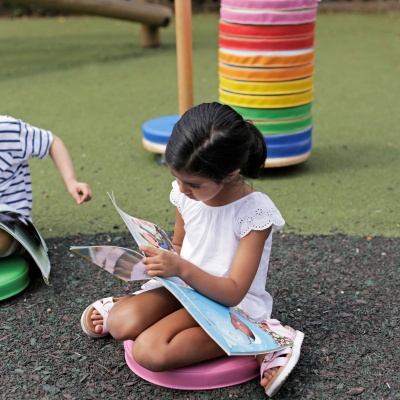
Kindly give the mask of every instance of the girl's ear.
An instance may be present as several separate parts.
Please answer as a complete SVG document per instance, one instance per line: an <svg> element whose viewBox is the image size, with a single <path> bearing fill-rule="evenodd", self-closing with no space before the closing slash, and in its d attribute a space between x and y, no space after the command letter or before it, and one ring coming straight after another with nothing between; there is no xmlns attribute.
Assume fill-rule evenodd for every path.
<svg viewBox="0 0 400 400"><path fill-rule="evenodd" d="M238 176L240 173L240 169L237 169L228 174L228 176L227 176L225 181L226 183L234 181Z"/></svg>
<svg viewBox="0 0 400 400"><path fill-rule="evenodd" d="M231 172L228 176L228 177L232 178L236 176L240 173L240 168L237 169Z"/></svg>
<svg viewBox="0 0 400 400"><path fill-rule="evenodd" d="M225 184L233 182L238 176L240 173L240 169L237 169L233 171L226 176L221 183L223 183Z"/></svg>

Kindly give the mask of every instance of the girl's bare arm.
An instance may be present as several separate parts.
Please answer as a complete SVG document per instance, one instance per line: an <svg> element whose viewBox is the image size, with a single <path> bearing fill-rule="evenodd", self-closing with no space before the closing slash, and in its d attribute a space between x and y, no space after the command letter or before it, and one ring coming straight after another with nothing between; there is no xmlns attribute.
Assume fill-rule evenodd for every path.
<svg viewBox="0 0 400 400"><path fill-rule="evenodd" d="M178 276L194 289L213 300L226 306L235 306L242 300L247 293L256 274L261 258L265 242L271 232L271 228L260 231L252 231L247 235L241 239L228 276L226 277L217 277L202 270L193 264L171 253L148 247L141 247L141 250L145 251L146 257L143 262L147 267L150 276Z"/></svg>
<svg viewBox="0 0 400 400"><path fill-rule="evenodd" d="M174 233L173 237L172 242L178 254L180 254L183 242L184 236L185 238L184 223L182 217L177 208L176 210L176 216L174 229Z"/></svg>

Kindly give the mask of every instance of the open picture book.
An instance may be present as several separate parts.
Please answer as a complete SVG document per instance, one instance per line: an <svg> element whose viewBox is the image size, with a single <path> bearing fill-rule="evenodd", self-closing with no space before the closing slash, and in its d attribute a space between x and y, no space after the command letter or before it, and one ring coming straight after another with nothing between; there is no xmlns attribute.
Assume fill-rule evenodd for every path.
<svg viewBox="0 0 400 400"><path fill-rule="evenodd" d="M237 307L227 307L215 302L192 289L177 277L168 278L156 277L149 277L142 261L144 254L138 251L126 248L114 246L72 246L71 250L109 272L118 278L127 282L132 281L154 279L171 292L181 303L199 324L222 349L229 355L238 355L261 354L276 351L293 345L292 341L288 338L276 335L250 319ZM131 233L138 246L143 244L153 246L168 251L175 252L172 242L164 231L154 224L128 215L117 206L114 196L109 194L110 199Z"/></svg>
<svg viewBox="0 0 400 400"><path fill-rule="evenodd" d="M31 221L14 209L4 204L0 204L0 228L7 232L18 242L19 242L33 260L40 270L46 284L49 284L50 269L51 269L50 261L48 255L48 250L44 240Z"/></svg>

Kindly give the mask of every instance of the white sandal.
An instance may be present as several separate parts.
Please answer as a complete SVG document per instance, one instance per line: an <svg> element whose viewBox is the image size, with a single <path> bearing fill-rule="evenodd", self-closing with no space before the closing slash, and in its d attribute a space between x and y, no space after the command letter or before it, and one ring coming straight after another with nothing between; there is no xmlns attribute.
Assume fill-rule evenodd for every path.
<svg viewBox="0 0 400 400"><path fill-rule="evenodd" d="M268 369L279 367L279 368L265 387L265 393L270 397L274 396L280 389L296 365L299 359L301 346L305 335L300 331L296 331L289 327L283 327L279 322L279 327L274 324L275 326L268 325L270 326L272 331L274 331L278 334L283 334L285 330L284 336L292 338L293 346L284 348L283 349L273 353L268 353L265 357L261 365L260 370L261 379L263 379L265 371Z"/></svg>
<svg viewBox="0 0 400 400"><path fill-rule="evenodd" d="M115 304L113 297L107 297L109 298L104 298L93 303L86 308L81 317L81 327L85 334L92 338L102 338L110 334L107 325L107 321L108 315L111 310ZM97 310L103 318L103 328L101 333L96 333L91 316L94 310Z"/></svg>

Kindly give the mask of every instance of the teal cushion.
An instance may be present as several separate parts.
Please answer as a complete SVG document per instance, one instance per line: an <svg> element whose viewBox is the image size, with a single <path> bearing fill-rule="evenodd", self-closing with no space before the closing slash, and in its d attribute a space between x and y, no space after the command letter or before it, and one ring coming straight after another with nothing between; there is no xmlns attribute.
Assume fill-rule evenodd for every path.
<svg viewBox="0 0 400 400"><path fill-rule="evenodd" d="M30 281L29 272L29 266L27 261L23 258L14 256L4 258L0 258L0 300L3 300L17 294L23 290L27 287Z"/></svg>

